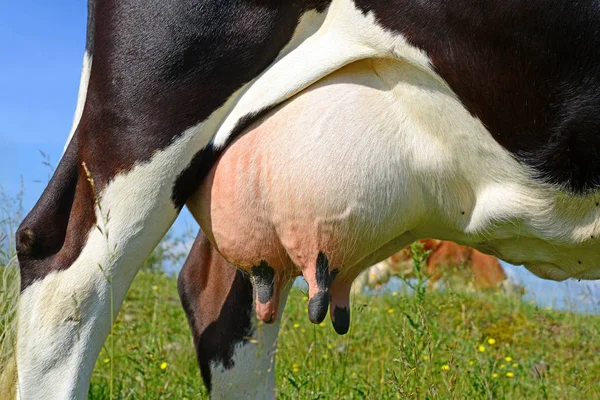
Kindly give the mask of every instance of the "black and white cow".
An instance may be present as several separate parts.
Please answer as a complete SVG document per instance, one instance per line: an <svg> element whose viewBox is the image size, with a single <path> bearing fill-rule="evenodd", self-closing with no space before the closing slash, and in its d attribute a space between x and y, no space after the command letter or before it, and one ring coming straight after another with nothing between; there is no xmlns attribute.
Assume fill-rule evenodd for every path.
<svg viewBox="0 0 600 400"><path fill-rule="evenodd" d="M600 161L600 113L600 6L595 2L492 1L268 0L166 0L90 0L87 49L75 124L68 146L50 183L17 232L17 247L22 276L17 353L19 399L85 398L95 360L106 337L118 309L142 260L152 251L186 202L202 226L214 251L252 275L257 315L266 322L276 321L291 278L301 272L309 283L309 318L316 323L324 318L330 302L335 329L342 333L348 328L347 294L350 282L362 268L385 257L416 238L432 237L461 242L526 267L546 279L599 279ZM270 395L271 386L247 389L248 395ZM241 282L230 295L246 295L249 287ZM213 384L213 394L227 396L227 388ZM260 116L262 123L241 136ZM218 354L208 365L219 369Z"/></svg>

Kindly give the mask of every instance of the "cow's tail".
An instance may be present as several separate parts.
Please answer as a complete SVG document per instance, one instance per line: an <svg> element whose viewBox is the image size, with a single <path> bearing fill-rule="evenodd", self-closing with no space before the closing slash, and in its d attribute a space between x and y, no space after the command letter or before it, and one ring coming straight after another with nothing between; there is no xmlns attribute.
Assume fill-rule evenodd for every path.
<svg viewBox="0 0 600 400"><path fill-rule="evenodd" d="M19 270L17 266L17 260L15 255L5 266L0 266L0 372L0 399L9 400L16 398L17 384L17 371L16 352L17 330L17 320L16 316L20 289L20 285Z"/></svg>

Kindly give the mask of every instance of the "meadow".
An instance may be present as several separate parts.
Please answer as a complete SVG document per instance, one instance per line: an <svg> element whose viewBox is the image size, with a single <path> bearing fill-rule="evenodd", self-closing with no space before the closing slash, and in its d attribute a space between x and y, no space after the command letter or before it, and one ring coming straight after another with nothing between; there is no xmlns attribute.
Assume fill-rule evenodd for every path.
<svg viewBox="0 0 600 400"><path fill-rule="evenodd" d="M284 399L555 399L600 399L600 317L539 307L516 297L507 297L496 291L472 292L451 289L435 292L425 291L425 279L410 283L414 290L396 292L386 291L355 297L353 301L351 329L346 336L337 336L328 319L317 326L308 321L306 292L298 288L292 289L282 321L276 367L277 398ZM134 281L95 367L89 392L89 399L128 399L201 399L207 397L197 366L189 329L178 298L176 277L164 273L163 263L170 247L163 242L146 263ZM0 257L0 388L4 377L10 376L6 360L14 356L14 307L18 289L18 272L15 265L10 234L3 233ZM2 219L4 233L13 230L19 215Z"/></svg>

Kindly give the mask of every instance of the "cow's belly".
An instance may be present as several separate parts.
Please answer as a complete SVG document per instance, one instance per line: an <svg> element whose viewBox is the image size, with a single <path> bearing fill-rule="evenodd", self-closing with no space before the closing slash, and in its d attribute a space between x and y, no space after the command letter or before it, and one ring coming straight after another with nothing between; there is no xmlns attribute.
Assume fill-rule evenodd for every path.
<svg viewBox="0 0 600 400"><path fill-rule="evenodd" d="M314 265L320 252L327 256L330 270L339 269L338 279L352 280L363 266L360 262L389 242L403 235L414 223L415 210L408 209L409 204L418 204L419 191L406 176L397 173L402 164L397 137L403 129L394 112L394 98L385 84L374 72L370 62L361 62L345 68L314 86L271 114L231 145L215 166L190 204L196 217L212 242L228 260L247 270L263 261L279 270L287 266L288 273L297 273ZM390 250L384 250L381 257L385 257Z"/></svg>

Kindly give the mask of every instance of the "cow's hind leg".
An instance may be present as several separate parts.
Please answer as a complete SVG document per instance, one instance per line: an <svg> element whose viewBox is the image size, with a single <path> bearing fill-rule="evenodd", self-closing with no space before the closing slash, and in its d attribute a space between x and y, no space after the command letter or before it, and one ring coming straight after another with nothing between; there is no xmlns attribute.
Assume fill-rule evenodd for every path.
<svg viewBox="0 0 600 400"><path fill-rule="evenodd" d="M189 255L179 276L178 288L180 297L189 322L203 380L212 398L273 398L275 387L274 370L276 345L282 313L291 284L287 284L281 292L278 310L279 315L274 323L268 324L259 323L254 316L254 299L250 277L227 262L214 248L204 234L200 231Z"/></svg>

